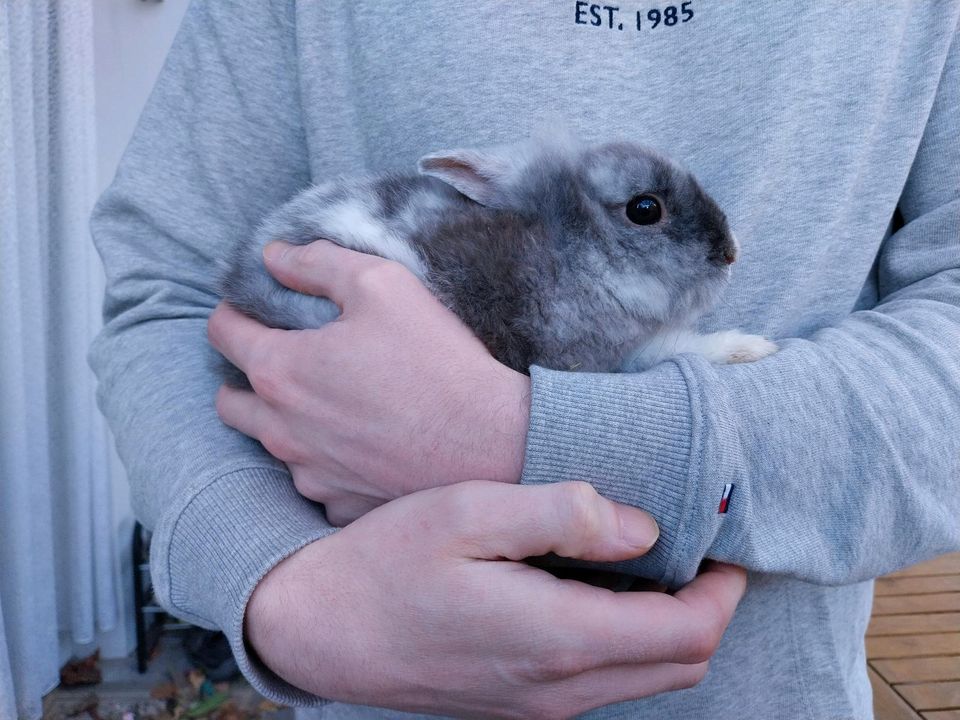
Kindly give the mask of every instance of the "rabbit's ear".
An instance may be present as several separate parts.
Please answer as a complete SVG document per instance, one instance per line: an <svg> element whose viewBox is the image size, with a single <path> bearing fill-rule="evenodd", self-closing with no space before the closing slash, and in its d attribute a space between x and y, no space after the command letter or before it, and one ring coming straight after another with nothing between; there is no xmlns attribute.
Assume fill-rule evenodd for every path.
<svg viewBox="0 0 960 720"><path fill-rule="evenodd" d="M437 178L453 187L462 194L482 205L494 208L503 208L508 204L510 180L515 176L516 168L510 160L495 153L467 149L435 153L422 157L418 163L418 169L423 174Z"/></svg>

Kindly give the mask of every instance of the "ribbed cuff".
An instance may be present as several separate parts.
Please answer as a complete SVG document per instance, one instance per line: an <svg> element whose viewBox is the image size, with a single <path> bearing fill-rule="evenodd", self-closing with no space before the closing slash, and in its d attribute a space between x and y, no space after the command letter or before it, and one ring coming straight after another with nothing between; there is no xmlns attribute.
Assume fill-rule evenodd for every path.
<svg viewBox="0 0 960 720"><path fill-rule="evenodd" d="M269 468L245 468L228 473L202 486L158 526L151 545L151 568L159 602L175 615L203 627L220 629L226 634L241 671L261 694L279 703L302 706L324 704L324 700L294 687L279 678L248 653L243 634L243 624L246 605L257 583L279 562L302 547L335 531L327 522L319 506L297 494L289 475L285 471Z"/></svg>
<svg viewBox="0 0 960 720"><path fill-rule="evenodd" d="M695 475L699 471L701 448L698 414L684 373L676 362L666 362L640 374L600 374L563 372L531 367L532 389L531 414L521 483L538 484L573 480L587 480L605 497L646 510L654 516L660 526L660 539L645 557L613 565L618 570L677 586L691 579L700 561L689 556L706 545L700 532L710 528L692 527L688 520L694 511Z"/></svg>

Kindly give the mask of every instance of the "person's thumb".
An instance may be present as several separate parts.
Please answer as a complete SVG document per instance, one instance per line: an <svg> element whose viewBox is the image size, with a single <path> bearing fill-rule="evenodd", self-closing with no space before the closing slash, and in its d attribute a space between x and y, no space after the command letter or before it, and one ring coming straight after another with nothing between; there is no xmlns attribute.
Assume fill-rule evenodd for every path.
<svg viewBox="0 0 960 720"><path fill-rule="evenodd" d="M615 503L599 495L592 486L584 482L569 482L533 486L515 485L492 482L469 482L446 488L452 491L451 505L455 508L447 516L451 529L464 544L463 548L477 557L519 559L551 553L561 556L596 561L615 561L629 559L645 554L657 540L659 531L656 521L647 513L634 507Z"/></svg>

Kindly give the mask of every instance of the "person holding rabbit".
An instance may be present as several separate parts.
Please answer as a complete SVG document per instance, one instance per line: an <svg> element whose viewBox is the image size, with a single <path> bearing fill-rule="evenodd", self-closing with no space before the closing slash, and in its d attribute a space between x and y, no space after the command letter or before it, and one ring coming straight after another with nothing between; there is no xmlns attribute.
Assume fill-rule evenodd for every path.
<svg viewBox="0 0 960 720"><path fill-rule="evenodd" d="M959 547L960 398L960 0L920 7L910 4L692 2L591 8L589 3L270 2L247 4L194 2L114 181L97 206L92 228L107 271L106 322L89 355L142 520L154 530L152 567L161 602L181 618L226 632L242 670L258 690L312 718L460 717L867 718L873 716L862 644L876 576ZM757 362L718 364L694 351L665 356L642 371L597 372L532 364L528 375L501 362L407 264L326 242L265 245L264 267L284 287L335 302L340 316L317 329L273 329L218 301L222 259L269 214L309 186L345 177L409 171L424 154L444 148L487 148L514 142L556 116L590 146L623 138L655 149L689 169L721 210L740 245L724 295L695 324L702 335L733 327L776 339L779 351ZM671 591L611 591L555 576L522 560L552 554L661 583ZM222 387L217 351L245 373L253 390ZM359 211L340 219L361 235L366 215Z"/></svg>

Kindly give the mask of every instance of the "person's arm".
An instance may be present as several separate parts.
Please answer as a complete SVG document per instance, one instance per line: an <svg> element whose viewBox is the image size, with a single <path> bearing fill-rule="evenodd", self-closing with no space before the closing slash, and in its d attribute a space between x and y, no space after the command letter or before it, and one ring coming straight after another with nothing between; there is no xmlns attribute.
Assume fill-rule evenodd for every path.
<svg viewBox="0 0 960 720"><path fill-rule="evenodd" d="M194 2L114 182L97 207L92 228L107 271L106 325L91 349L90 360L100 380L99 395L130 477L137 516L153 531L151 568L159 600L167 609L196 624L225 631L243 673L263 695L287 704L310 705L332 699L446 714L560 716L571 712L699 683L744 590L745 576L738 568L713 566L672 599L652 592L612 600L606 592L564 584L526 565L503 560L554 549L585 558L612 560L642 554L656 540L657 528L647 514L603 500L585 484L527 488L478 483L405 498L336 534L319 506L298 494L287 470L256 443L220 423L213 402L221 380L207 338L207 319L215 303L216 259L235 238L249 233L261 216L308 182L293 46L293 2L245 4ZM230 336L233 357L244 354L243 338Z"/></svg>
<svg viewBox="0 0 960 720"><path fill-rule="evenodd" d="M496 718L572 718L597 707L691 686L700 682L746 587L746 572L734 566L711 563L688 585L673 595L656 592L618 593L556 578L517 560L550 552L601 562L642 555L656 538L656 526L645 512L601 498L587 483L563 483L530 488L491 481L474 481L416 492L378 507L336 534L305 547L270 571L251 597L247 619L248 639L266 664L295 685L341 701L440 716Z"/></svg>
<svg viewBox="0 0 960 720"><path fill-rule="evenodd" d="M705 556L759 571L782 574L817 583L840 584L860 581L960 547L960 109L960 42L955 38L899 208L905 225L885 241L877 261L878 304L808 338L785 341L777 354L753 365L715 366L689 355L636 375L589 375L534 369L532 376L532 409L522 481L531 485L586 478L605 496L649 510L661 524L661 539L649 555L629 565L633 571L677 585L690 579ZM727 514L717 513L727 483L735 485Z"/></svg>
<svg viewBox="0 0 960 720"><path fill-rule="evenodd" d="M277 280L300 291L327 296L334 289L345 312L335 327L268 338L263 328L247 331L262 342L283 343L282 359L247 368L284 392L221 393L220 412L226 422L263 441L278 437L277 455L290 462L300 493L325 501L329 516L345 522L392 498L423 488L477 477L532 485L586 479L607 497L650 511L661 525L661 539L648 555L625 564L622 569L676 586L690 580L704 557L820 583L841 584L864 580L960 546L960 193L960 48L955 40L946 60L938 92L899 204L905 224L885 241L876 262L877 303L806 339L785 340L779 353L754 364L715 366L696 356L682 356L640 374L588 374L532 369L532 402L510 373L488 373L489 353L470 347L447 312L424 293L412 275L388 261L356 257L382 274L349 287L330 287L328 255L351 253L322 242L289 249L266 263ZM239 320L218 310L211 323L238 332ZM348 417L349 443L323 418ZM329 360L322 374L298 371L320 358ZM718 512L726 486L734 487L726 514Z"/></svg>
<svg viewBox="0 0 960 720"><path fill-rule="evenodd" d="M160 602L175 614L201 626L223 629L243 670L262 691L281 701L303 703L317 700L253 666L243 643L242 627L246 603L258 580L284 557L332 531L320 508L297 494L284 467L256 444L223 425L215 413L214 398L220 382L206 335L207 317L218 300L214 290L216 261L237 238L249 234L263 215L310 181L300 113L292 27L293 3L250 3L240 11L223 3L193 2L114 181L97 206L91 227L106 270L105 326L91 348L90 361L99 379L99 402L116 436L118 449L128 471L137 516L153 530L151 568Z"/></svg>

